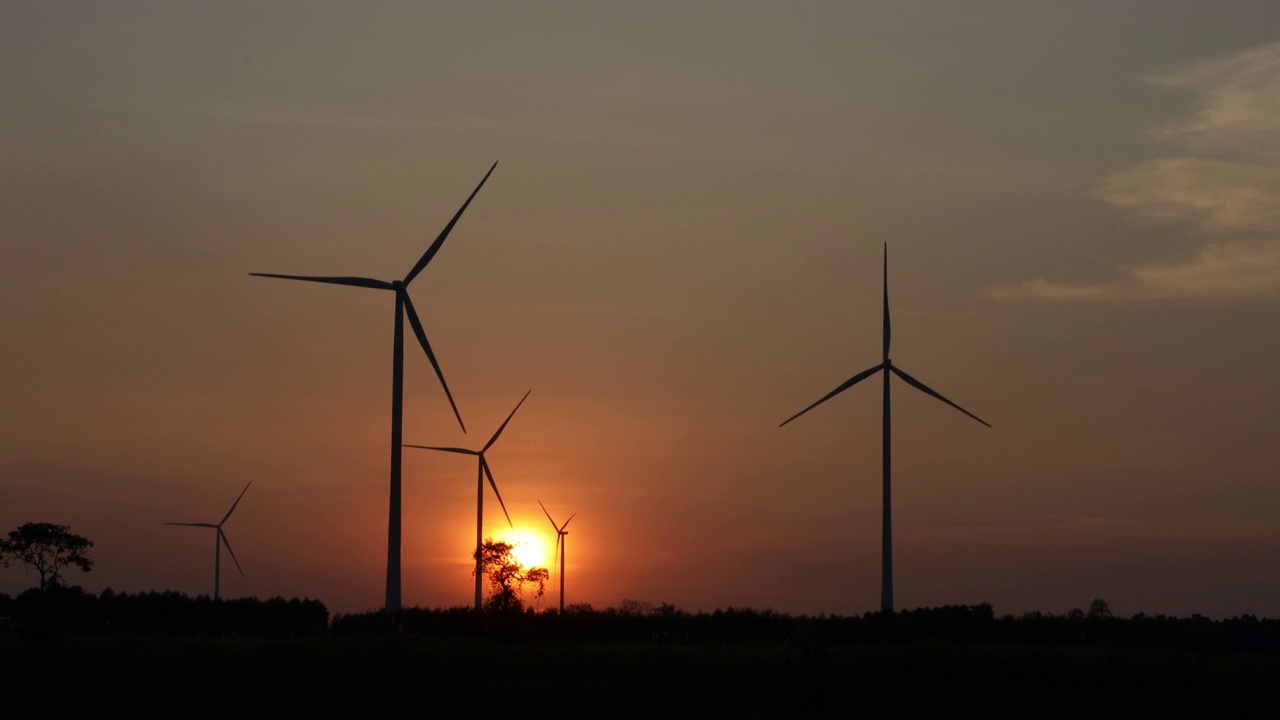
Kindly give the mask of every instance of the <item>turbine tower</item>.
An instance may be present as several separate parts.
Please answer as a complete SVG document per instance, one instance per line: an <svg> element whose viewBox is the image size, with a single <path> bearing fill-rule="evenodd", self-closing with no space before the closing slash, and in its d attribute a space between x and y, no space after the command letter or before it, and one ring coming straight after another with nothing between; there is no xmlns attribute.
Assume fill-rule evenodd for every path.
<svg viewBox="0 0 1280 720"><path fill-rule="evenodd" d="M558 555L560 578L560 590L559 611L562 615L564 611L565 561L565 552L564 548L565 538L568 533L565 529L571 520L576 517L576 513L570 516L563 525L558 526L549 513L539 500L539 504L553 527L557 533L557 539L556 552ZM555 555L553 555L553 563L555 560Z"/></svg>
<svg viewBox="0 0 1280 720"><path fill-rule="evenodd" d="M509 524L513 527L488 463L485 454L494 444L516 412L531 392L531 389L519 402L483 447L479 450L472 450L454 447L427 446L407 444L406 447L476 456L478 461L477 508L475 557L476 561L475 574L475 610L480 611L482 604L482 562L481 558L484 485L486 477L496 496Z"/></svg>
<svg viewBox="0 0 1280 720"><path fill-rule="evenodd" d="M855 375L818 400L786 420L779 427L784 426L802 415L861 381L883 370L882 440L883 509L882 514L882 576L881 611L892 612L894 607L893 595L891 517L891 450L890 375L896 375L912 387L943 402L989 428L989 424L927 386L892 363L889 354L891 333L889 305L887 287L887 242L884 251L883 284L883 350L881 363Z"/></svg>
<svg viewBox="0 0 1280 720"><path fill-rule="evenodd" d="M211 528L215 529L215 570L213 600L219 600L220 570L220 552L222 545L225 545L242 576L243 572L222 528L223 524L228 520L251 483L250 481L221 520L217 523L163 523L164 525Z"/></svg>
<svg viewBox="0 0 1280 720"><path fill-rule="evenodd" d="M392 611L401 608L401 472L403 392L404 332L403 319L407 316L411 327L435 372L464 434L465 426L407 291L409 285L435 256L462 215L496 167L496 161L467 199L403 280L386 281L361 277L339 276L302 276L265 273L249 273L254 276L334 284L391 291L395 292L392 389L390 490L385 610Z"/></svg>

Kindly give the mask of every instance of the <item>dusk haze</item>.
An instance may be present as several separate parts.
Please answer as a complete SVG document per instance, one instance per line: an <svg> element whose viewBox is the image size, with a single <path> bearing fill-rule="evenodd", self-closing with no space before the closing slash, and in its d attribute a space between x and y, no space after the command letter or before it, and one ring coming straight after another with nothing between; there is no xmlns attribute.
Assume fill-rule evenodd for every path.
<svg viewBox="0 0 1280 720"><path fill-rule="evenodd" d="M985 2L425 3L176 3L124 0L113 3L13 2L0 5L0 535L29 522L53 523L92 540L93 572L64 572L60 580L92 594L176 591L192 597L319 599L331 615L408 608L475 608L503 588L481 568L481 545L508 542L528 584L518 606L548 617L576 608L765 609L800 617L990 604L995 616L1094 608L1094 616L1280 617L1280 3ZM17 563L0 571L0 594L18 598L38 577Z"/></svg>

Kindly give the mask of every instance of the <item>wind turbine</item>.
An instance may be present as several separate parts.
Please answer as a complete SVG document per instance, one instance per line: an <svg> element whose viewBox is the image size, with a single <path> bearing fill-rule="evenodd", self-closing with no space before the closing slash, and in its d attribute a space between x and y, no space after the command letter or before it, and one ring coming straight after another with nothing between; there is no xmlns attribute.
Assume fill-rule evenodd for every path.
<svg viewBox="0 0 1280 720"><path fill-rule="evenodd" d="M249 273L254 276L316 282L393 291L396 299L394 324L392 398L390 490L385 610L391 611L401 608L401 470L404 336L403 318L407 315L411 327L435 372L464 434L466 430L437 360L407 291L408 286L435 256L461 216L496 167L496 161L467 199L403 280L386 281L361 277L339 276L303 276L262 273Z"/></svg>
<svg viewBox="0 0 1280 720"><path fill-rule="evenodd" d="M215 573L213 598L216 602L219 598L220 566L220 552L222 545L225 545L242 576L243 572L222 528L229 518L252 482L250 481L224 516L218 523L162 523L166 525L211 528L215 529Z"/></svg>
<svg viewBox="0 0 1280 720"><path fill-rule="evenodd" d="M559 611L562 615L564 611L565 560L564 558L565 552L564 548L565 538L568 533L565 529L571 520L576 517L576 513L570 516L563 525L558 526L549 513L539 500L539 504L553 527L557 533L557 540L556 551L558 555L560 578L560 596ZM553 563L555 558L553 554Z"/></svg>
<svg viewBox="0 0 1280 720"><path fill-rule="evenodd" d="M478 460L477 504L475 590L475 610L480 611L482 602L482 562L481 558L484 485L486 477L496 496L508 521L509 525L513 527L488 463L485 454L494 444L516 412L531 392L531 389L519 402L483 447L479 450L472 450L454 447L427 446L407 444L406 447L476 456Z"/></svg>
<svg viewBox="0 0 1280 720"><path fill-rule="evenodd" d="M891 464L890 375L894 374L914 388L943 402L989 428L989 424L927 386L893 364L889 357L890 339L890 318L887 285L887 242L884 251L883 288L883 348L882 363L856 374L829 393L779 425L782 427L826 401L876 373L883 371L882 469L883 477L882 552L882 577L881 610L889 612L893 610L892 544L891 533Z"/></svg>

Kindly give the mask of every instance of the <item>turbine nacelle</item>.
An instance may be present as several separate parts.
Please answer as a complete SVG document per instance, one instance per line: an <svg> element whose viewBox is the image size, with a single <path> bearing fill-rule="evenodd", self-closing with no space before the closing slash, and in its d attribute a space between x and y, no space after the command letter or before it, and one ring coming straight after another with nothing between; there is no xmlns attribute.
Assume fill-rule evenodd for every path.
<svg viewBox="0 0 1280 720"><path fill-rule="evenodd" d="M475 554L476 564L474 573L475 581L475 611L481 611L482 595L481 581L483 573L481 545L482 541L484 482L487 479L498 500L510 527L514 527L493 475L485 454L496 442L518 410L532 391L526 393L500 425L485 445L478 450L454 447L403 444L404 447L475 456L478 462L476 546Z"/></svg>
<svg viewBox="0 0 1280 720"><path fill-rule="evenodd" d="M882 577L881 609L885 611L893 611L890 497L891 472L890 467L890 440L891 436L889 376L894 375L916 389L952 407L987 427L992 427L988 423L940 394L895 365L890 358L891 324L887 286L887 246L886 242L883 269L883 299L882 362L853 376L830 392L780 424L784 426L865 379L881 372L885 373L883 388L882 462L883 472Z"/></svg>
<svg viewBox="0 0 1280 720"><path fill-rule="evenodd" d="M510 526L514 527L501 496L486 458L485 454L496 442L523 403L531 392L530 388L500 425L483 447L477 450L455 447L418 445L414 444L404 444L404 447L429 450L474 456L478 458L479 472L482 478L487 478L490 485L497 497Z"/></svg>
<svg viewBox="0 0 1280 720"><path fill-rule="evenodd" d="M385 609L391 611L401 608L401 485L403 381L403 321L406 316L414 334L426 355L444 391L461 429L467 431L406 288L436 255L464 212L496 168L495 162L459 209L402 280L387 281L356 277L329 277L250 273L255 276L325 283L394 291L396 298L393 353L390 488Z"/></svg>
<svg viewBox="0 0 1280 720"><path fill-rule="evenodd" d="M568 534L567 527L576 514L571 515L561 526L556 523L539 499L538 504L543 510L548 520L557 534L556 544L553 555L553 569L559 568L561 582L560 599L560 609L563 613L564 605L564 581L565 569L561 561L566 545L565 539Z"/></svg>
<svg viewBox="0 0 1280 720"><path fill-rule="evenodd" d="M889 355L891 334L890 329L891 325L887 287L887 242L884 255L883 316L883 349L882 362L878 365L858 373L815 402L781 423L778 427L782 427L858 383L882 370L896 375L913 387L951 406L987 427L992 427L988 423L951 401L900 369L894 365Z"/></svg>
<svg viewBox="0 0 1280 720"><path fill-rule="evenodd" d="M171 522L161 523L164 525L209 528L216 530L215 545L217 552L215 559L215 600L218 596L219 575L220 571L218 559L221 547L225 546L243 578L243 571L223 529L223 525L227 522L252 483L251 480L241 492L227 512L218 523L179 523Z"/></svg>
<svg viewBox="0 0 1280 720"><path fill-rule="evenodd" d="M404 279L387 281L370 278L345 276L303 276L268 273L250 273L251 276L296 280L394 291L398 299L397 318L397 348L400 342L400 307L408 319L414 334L427 357L444 391L462 431L466 433L465 425L409 295L406 288L435 256L464 212L497 166L495 162L453 217L408 273Z"/></svg>

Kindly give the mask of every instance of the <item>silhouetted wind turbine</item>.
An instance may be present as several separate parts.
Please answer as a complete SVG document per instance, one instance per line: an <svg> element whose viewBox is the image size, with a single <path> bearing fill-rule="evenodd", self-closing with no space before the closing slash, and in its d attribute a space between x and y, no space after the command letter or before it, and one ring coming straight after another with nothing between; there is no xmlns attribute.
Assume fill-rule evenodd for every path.
<svg viewBox="0 0 1280 720"><path fill-rule="evenodd" d="M482 564L481 559L484 482L486 478L496 495L510 526L513 527L488 463L485 454L494 444L516 412L531 392L530 389L498 428L486 444L479 450L472 450L454 447L444 447L407 444L406 447L477 456L478 462L476 547L475 590L475 610L480 611L482 602Z"/></svg>
<svg viewBox="0 0 1280 720"><path fill-rule="evenodd" d="M213 600L219 600L220 571L220 546L225 545L242 576L243 572L222 528L223 524L228 520L251 483L250 481L224 516L218 523L163 523L164 525L215 528L215 574Z"/></svg>
<svg viewBox="0 0 1280 720"><path fill-rule="evenodd" d="M411 327L436 374L464 433L465 426L407 291L408 286L435 256L461 216L496 167L496 161L474 190L403 280L386 281L361 277L327 277L286 275L266 273L249 273L254 276L298 280L393 291L396 297L393 349L392 416L389 522L385 608L389 611L401 608L401 478L404 318L407 314Z"/></svg>
<svg viewBox="0 0 1280 720"><path fill-rule="evenodd" d="M883 288L883 348L882 363L855 375L818 400L779 425L784 426L819 405L878 372L883 371L883 434L882 455L883 489L882 542L882 586L881 609L885 611L893 611L892 545L891 534L891 471L890 374L894 374L911 386L949 405L982 424L991 428L989 424L941 395L893 364L889 358L890 338L890 318L887 288L887 242L884 251Z"/></svg>
<svg viewBox="0 0 1280 720"><path fill-rule="evenodd" d="M557 540L556 551L558 555L560 578L560 594L559 611L562 615L564 611L565 559L564 540L568 533L565 529L571 520L576 517L576 513L570 516L563 525L558 526L549 513L539 500L539 504L544 511L553 528L557 533ZM555 555L553 555L553 563L555 559Z"/></svg>

